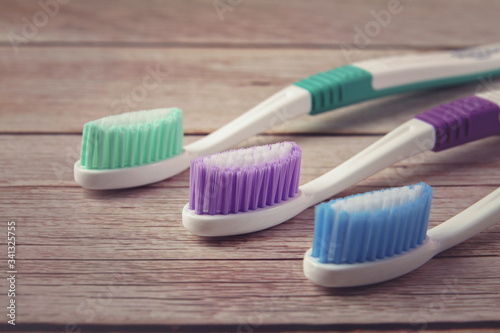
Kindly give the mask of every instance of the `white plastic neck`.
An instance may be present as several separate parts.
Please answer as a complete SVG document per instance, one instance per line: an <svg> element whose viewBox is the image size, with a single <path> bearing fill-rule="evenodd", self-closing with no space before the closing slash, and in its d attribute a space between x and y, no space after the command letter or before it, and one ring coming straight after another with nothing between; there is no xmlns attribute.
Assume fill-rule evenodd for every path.
<svg viewBox="0 0 500 333"><path fill-rule="evenodd" d="M311 98L308 91L295 85L291 85L277 93L247 112L243 114L229 123L201 139L185 147L186 151L197 156L204 156L225 150L237 144L250 137L298 116L308 114L311 108Z"/></svg>
<svg viewBox="0 0 500 333"><path fill-rule="evenodd" d="M412 119L397 128L364 150L331 171L300 187L300 189L308 199L310 205L323 201L357 183L385 168L399 161L422 152L431 150L435 143L435 131L433 126L417 119Z"/></svg>

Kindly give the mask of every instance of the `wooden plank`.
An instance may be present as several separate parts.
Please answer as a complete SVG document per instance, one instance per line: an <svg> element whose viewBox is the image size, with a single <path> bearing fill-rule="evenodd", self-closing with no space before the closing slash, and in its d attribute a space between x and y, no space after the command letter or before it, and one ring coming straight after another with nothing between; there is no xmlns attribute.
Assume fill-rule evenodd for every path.
<svg viewBox="0 0 500 333"><path fill-rule="evenodd" d="M288 221L272 229L249 235L210 239L193 236L182 227L181 214L183 206L187 203L188 192L187 188L145 188L132 191L90 193L78 188L26 188L8 188L9 196L0 200L0 214L3 220L13 220L18 223L19 257L26 259L51 259L78 260L92 259L107 260L145 260L190 258L199 260L234 259L299 259L312 244L314 209L310 208ZM436 187L429 225L434 226L452 217L492 191L492 187L476 187L464 188ZM500 245L496 240L500 231L500 224L441 255L446 257L489 256L498 256ZM374 188L359 186L340 194L347 195L368 191ZM286 243L276 242L280 238L286 239Z"/></svg>
<svg viewBox="0 0 500 333"><path fill-rule="evenodd" d="M500 186L500 157L498 153L499 138L494 137L438 153L428 152L413 157L384 170L364 181L360 184L373 187L398 186L424 181L436 186L473 186L477 185ZM80 135L0 135L0 145L3 149L0 161L0 186L78 186L73 179L73 164L79 158L81 139ZM247 147L289 140L297 142L303 149L301 173L301 185L329 171L380 138L380 136L273 136L265 135L252 138L235 147ZM151 185L153 187L175 188L188 186L189 171L184 172L168 180ZM201 136L184 136L184 143L188 144L201 138ZM90 196L98 192L87 191Z"/></svg>
<svg viewBox="0 0 500 333"><path fill-rule="evenodd" d="M202 45L213 44L233 46L322 47L337 47L343 44L356 44L360 47L372 46L397 45L424 47L453 47L498 42L497 32L500 28L496 15L500 9L498 2L493 0L459 1L434 0L416 1L402 1L392 9L388 0L372 0L338 1L317 0L305 2L298 0L267 1L263 0L243 1L217 1L207 0L185 1L179 0L161 1L147 0L139 2L128 0L100 1L96 0L74 1L60 6L52 18L44 19L41 7L34 1L7 0L2 2L0 41L6 45L24 38L28 45L33 44L135 44L161 43L180 45ZM223 14L219 15L213 3L227 4L220 6ZM25 21L37 24L32 31L23 27L30 24ZM358 30L365 32L365 37L356 37ZM383 10L390 15L375 17Z"/></svg>
<svg viewBox="0 0 500 333"><path fill-rule="evenodd" d="M27 47L16 55L7 47L0 47L0 62L3 66L0 96L2 111L0 115L0 133L80 133L85 122L109 115L136 110L176 106L184 110L184 129L186 134L209 133L226 124L281 89L297 80L315 73L344 65L349 61L340 50L225 49L135 48ZM385 133L407 120L433 106L491 88L496 81L489 78L483 78L469 85L431 91L402 95L359 104L316 116L304 116L272 129L266 133L297 133L376 134ZM409 53L407 50L361 51L354 60ZM161 73L157 81L151 73L157 70ZM147 78L148 89L143 85Z"/></svg>
<svg viewBox="0 0 500 333"><path fill-rule="evenodd" d="M188 197L188 171L164 182L136 189L101 192L82 190L72 179L72 164L78 158L81 128L84 122L118 112L177 105L185 111L186 144L226 123L286 85L305 76L350 62L380 56L430 51L497 41L499 3L492 0L402 2L403 9L362 51L352 47L346 53L342 48L355 42L355 26L363 27L374 20L371 12L387 9L387 0L325 1L243 1L220 20L211 0L71 1L15 51L9 40L9 33L22 34L23 17L29 20L40 11L40 1L5 0L0 13L0 109L0 170L0 219L18 222L18 320L27 330L60 331L57 324L85 331L148 331L169 329L215 331L281 331L301 329L331 331L329 326L352 331L360 324L367 329L431 328L494 331L500 326L499 224L445 252L416 271L393 281L365 288L331 290L317 287L304 278L301 267L303 252L312 245L313 213L312 207L286 223L255 234L206 240L190 234L182 228L180 212ZM485 89L484 80L461 87L411 94L365 103L315 117L305 116L245 142L240 147L292 139L303 147L302 184L330 170L401 123L429 107ZM425 181L435 188L431 227L453 216L500 186L500 162L497 137L466 146L402 162L339 194L346 195L387 187ZM122 102L144 87L144 77L158 67L166 74L131 107ZM0 288L6 291L6 279L0 279ZM0 269L6 270L5 261L0 261Z"/></svg>
<svg viewBox="0 0 500 333"><path fill-rule="evenodd" d="M417 329L430 322L499 321L500 286L498 276L499 257L467 258L444 258L432 260L418 270L398 279L371 287L336 290L317 287L303 277L301 260L233 260L193 261L187 254L176 261L69 261L61 260L39 261L25 260L20 262L19 302L19 316L23 322L101 324L167 324L171 325L216 324L247 325L305 324L392 323L414 324ZM49 298L57 306L45 306Z"/></svg>
<svg viewBox="0 0 500 333"><path fill-rule="evenodd" d="M208 240L190 235L180 225L180 211L187 198L187 173L182 174L172 185L169 181L154 186L122 191L98 192L63 186L71 174L59 184L49 173L44 187L33 187L52 160L54 151L62 152L66 144L77 145L79 136L16 136L2 135L3 146L12 149L2 159L2 170L16 170L2 179L7 195L0 200L0 217L18 221L20 288L20 317L25 323L164 324L207 324L256 325L253 318L266 314L259 324L346 324L361 320L366 323L408 323L416 312L415 322L450 322L498 320L498 252L499 225L444 253L418 271L395 281L369 288L360 288L344 291L331 291L313 286L302 277L301 257L311 243L313 210L309 209L290 221L272 229L250 235ZM435 225L459 212L498 186L497 139L493 139L444 152L442 158L430 156L430 185L437 185L430 225ZM295 138L304 149L303 181L313 178L355 151L373 141L376 137L264 137L254 138L253 144ZM373 178L347 191L343 195L366 191L387 185L387 178ZM450 289L446 283L457 276L459 294L448 294ZM374 304L386 304L388 310L397 307L398 311L381 312ZM267 316L268 311L258 312L271 305L279 309ZM27 160L28 156L38 162L35 166ZM52 306L45 307L49 294ZM324 154L324 147L329 147L331 154ZM462 171L454 174L453 167Z"/></svg>

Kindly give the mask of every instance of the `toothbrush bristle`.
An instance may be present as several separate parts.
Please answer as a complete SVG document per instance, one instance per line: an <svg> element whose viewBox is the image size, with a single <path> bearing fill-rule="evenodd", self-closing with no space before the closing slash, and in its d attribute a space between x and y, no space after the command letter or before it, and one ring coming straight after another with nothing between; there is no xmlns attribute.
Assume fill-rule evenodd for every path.
<svg viewBox="0 0 500 333"><path fill-rule="evenodd" d="M197 214L207 214L211 215L244 212L276 204L295 196L298 190L301 156L301 148L293 142L283 142L275 144L227 151L209 156L197 158L191 162L190 177L190 193L189 208Z"/></svg>
<svg viewBox="0 0 500 333"><path fill-rule="evenodd" d="M323 203L317 206L315 212L315 224L312 257L317 258L320 263L349 264L376 260L402 253L420 245L425 241L432 198L432 188L423 182L415 185L393 188L356 195Z"/></svg>
<svg viewBox="0 0 500 333"><path fill-rule="evenodd" d="M150 110L132 112L109 116L86 123L83 130L80 165L87 169L113 169L138 166L159 161L179 154L182 150L183 129L182 110L175 108L162 108Z"/></svg>

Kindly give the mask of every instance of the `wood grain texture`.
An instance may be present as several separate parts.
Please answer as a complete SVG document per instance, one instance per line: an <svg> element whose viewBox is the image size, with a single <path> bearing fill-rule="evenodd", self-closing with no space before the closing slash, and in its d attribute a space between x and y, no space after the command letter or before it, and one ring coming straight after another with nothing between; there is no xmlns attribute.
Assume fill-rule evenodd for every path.
<svg viewBox="0 0 500 333"><path fill-rule="evenodd" d="M498 320L499 290L498 279L500 226L496 226L448 251L415 272L395 281L368 288L332 291L314 286L303 277L300 260L312 241L313 209L309 209L288 222L269 230L249 235L208 240L191 235L182 228L179 214L188 197L187 171L171 180L138 189L106 192L90 191L68 186L70 173L58 183L42 157L49 153L43 149L62 151L69 140L77 143L79 136L24 136L22 140L13 140L19 137L3 135L4 146L17 145L13 151L32 151L39 164L33 166L20 159L12 169L18 171L3 178L2 183L9 196L0 200L0 216L18 221L18 266L22 279L18 297L23 306L19 314L24 323L50 323L65 324L69 321L85 324L224 324L237 326L257 317L261 325L373 323L408 323L412 320L455 322ZM499 141L493 138L443 153L440 159L437 154L427 157L431 160L417 167L419 173L430 173L429 183L435 187L435 196L430 225L435 225L458 213L500 185L499 158L493 154ZM349 145L343 137L307 137L296 137L304 152L302 183L321 174L337 162L373 141L377 137L349 137ZM341 194L346 195L387 186L387 176L378 175ZM247 145L289 137L266 137L252 139ZM391 310L382 314L375 305L382 302ZM66 306L43 307L48 297L55 304ZM34 175L46 175L45 183L38 183ZM427 306L446 298L436 310ZM482 169L478 176L472 176L472 170ZM489 175L479 186L481 174ZM460 177L452 168L462 168ZM322 154L326 146L332 154ZM459 165L468 159L472 165Z"/></svg>
<svg viewBox="0 0 500 333"><path fill-rule="evenodd" d="M23 305L19 314L26 322L48 322L65 324L69 319L79 323L142 324L243 324L258 325L283 324L380 323L389 322L420 325L420 321L466 322L472 319L498 320L497 308L500 303L500 289L497 285L499 257L443 258L434 259L418 270L394 281L365 288L334 290L317 287L303 277L301 260L224 260L199 261L191 259L142 261L80 261L52 260L22 261L18 268L24 272L19 298ZM56 304L66 304L65 308L44 306L48 297ZM373 303L384 304L384 307L374 307Z"/></svg>
<svg viewBox="0 0 500 333"><path fill-rule="evenodd" d="M0 115L0 133L81 133L84 123L105 116L124 112L161 107L180 107L184 112L184 130L187 134L212 132L293 82L318 72L345 65L348 61L340 50L259 50L127 48L26 48L14 56L9 48L0 47L0 58L3 62L5 79L0 82L0 99L2 103L2 111ZM489 78L482 78L468 85L402 95L358 104L316 116L307 115L270 129L266 133L312 133L361 134L385 133L417 114L439 104L491 88L498 80ZM383 51L363 51L356 56L360 59L416 52L387 50ZM150 72L160 71L157 80ZM151 88L144 89L144 77Z"/></svg>
<svg viewBox="0 0 500 333"><path fill-rule="evenodd" d="M438 186L466 186L483 185L500 186L500 156L498 150L500 138L493 137L437 153L427 152L403 161L374 175L361 183L370 186L401 186L411 183L422 181ZM73 164L79 159L81 139L80 135L0 135L0 143L3 149L3 157L0 161L0 187L27 186L55 186L78 187L73 178ZM379 139L382 136L269 136L265 135L249 139L233 148L254 146L288 140L296 141L303 149L303 154L300 183L303 184L329 171ZM188 182L189 172L184 172L168 180L150 185L154 187L185 187ZM188 144L201 138L201 136L184 136L184 143ZM105 192L85 191L90 195L98 195Z"/></svg>
<svg viewBox="0 0 500 333"><path fill-rule="evenodd" d="M2 199L1 213L5 218L17 221L19 225L20 259L43 260L87 260L171 260L187 258L192 260L243 259L253 260L278 259L299 259L311 245L313 232L314 209L310 208L289 221L269 230L251 235L211 239L199 238L190 234L182 227L181 218L182 207L187 203L187 189L161 189L157 188L107 197L86 195L76 189L64 191L64 200L60 197L58 188L23 188L9 191L18 203L14 205ZM430 225L434 226L452 217L492 191L492 187L477 187L454 191L446 187L436 187ZM498 256L500 245L496 242L500 227L495 225L485 235L480 235L441 255L446 257L475 256ZM374 189L361 186L342 193L353 194ZM35 203L37 210L31 210L26 208ZM279 239L286 239L282 244Z"/></svg>
<svg viewBox="0 0 500 333"><path fill-rule="evenodd" d="M356 27L364 31L368 22L377 22L371 12L387 11L390 1L386 0L358 0L344 1L314 0L310 1L290 0L269 1L257 0L218 1L235 6L225 6L223 21L218 15L212 0L167 0L163 1L151 0L136 1L130 0L101 1L97 0L73 0L66 5L60 6L58 13L45 24L39 24L38 32L28 36L28 43L77 44L86 43L91 45L160 43L179 45L223 45L241 47L328 47L338 48L342 44L355 44ZM497 32L500 28L497 16L500 6L496 0L457 1L435 0L416 1L401 0L396 13L383 22L384 26L378 31L374 28L371 39L359 42L360 47L395 45L399 47L457 47L498 41ZM41 9L35 1L3 0L2 5L9 9L0 12L0 40L6 45L10 44L9 32L22 36L23 17L30 21Z"/></svg>
<svg viewBox="0 0 500 333"><path fill-rule="evenodd" d="M275 228L248 235L207 239L190 235L181 225L181 210L188 197L188 170L171 179L136 189L97 192L83 189L74 183L72 168L79 155L83 123L111 114L161 106L178 106L184 110L185 145L228 122L288 84L303 77L355 61L382 56L433 51L496 41L500 24L497 19L500 3L492 0L468 1L402 1L403 10L363 48L353 48L355 29L374 20L372 12L387 9L387 0L231 1L235 8L224 13L224 21L217 16L212 0L108 0L72 0L16 50L11 45L12 32L22 36L23 25L41 10L40 1L4 0L0 12L0 221L15 220L18 226L18 323L25 332L163 332L168 329L186 332L386 331L407 332L428 327L427 331L496 332L500 329L500 224L443 253L415 271L396 280L364 288L326 289L313 285L302 275L302 255L312 245L313 207ZM495 86L497 79L483 78L469 85L403 95L364 103L314 117L304 116L234 146L243 147L286 140L296 141L303 149L301 185L324 174L408 119L430 107ZM491 138L439 153L427 153L399 163L338 194L340 196L424 181L435 188L430 227L445 221L500 186L499 138ZM144 79L155 87L130 102L125 102L144 87ZM7 291L7 280L1 275L0 290ZM152 71L158 68L161 73L155 83ZM6 272L6 260L0 260L0 271ZM6 306L6 295L0 297L0 306ZM0 321L0 330L12 329Z"/></svg>

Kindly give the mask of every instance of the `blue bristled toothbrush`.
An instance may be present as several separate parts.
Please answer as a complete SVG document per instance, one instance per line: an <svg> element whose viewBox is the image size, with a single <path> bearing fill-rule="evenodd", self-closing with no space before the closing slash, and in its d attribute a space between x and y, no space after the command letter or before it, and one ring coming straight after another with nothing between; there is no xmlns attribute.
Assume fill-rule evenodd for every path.
<svg viewBox="0 0 500 333"><path fill-rule="evenodd" d="M500 188L490 194L461 213L431 229L427 230L432 194L431 188L424 183L415 185L362 194L332 201L318 205L316 209L313 247L305 253L303 267L305 276L316 284L327 287L351 287L378 283L398 277L415 270L436 255L466 240L487 228L500 222Z"/></svg>

